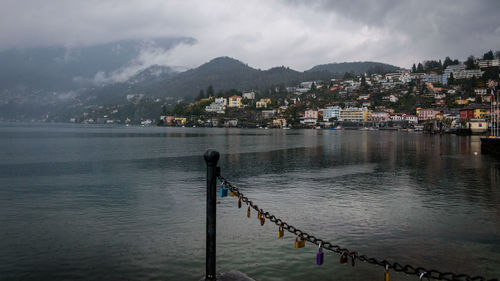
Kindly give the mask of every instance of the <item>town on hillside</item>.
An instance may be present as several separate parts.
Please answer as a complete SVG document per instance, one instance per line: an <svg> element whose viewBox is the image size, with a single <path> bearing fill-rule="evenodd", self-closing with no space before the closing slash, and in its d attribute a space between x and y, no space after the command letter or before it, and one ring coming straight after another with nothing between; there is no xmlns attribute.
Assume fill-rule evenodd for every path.
<svg viewBox="0 0 500 281"><path fill-rule="evenodd" d="M237 127L288 128L362 128L385 129L409 129L437 131L449 131L481 133L486 132L492 115L491 103L494 102L492 93L498 90L500 59L499 52L488 51L481 59L471 56L464 62L447 58L443 61L427 61L413 65L412 69L402 69L394 73L354 75L346 72L343 78L335 78L325 81L305 81L295 85L282 85L263 93L256 91L242 92L232 90L215 94L211 86L205 91L201 90L197 99L191 103L178 103L171 111L164 110L158 124L168 126Z"/></svg>

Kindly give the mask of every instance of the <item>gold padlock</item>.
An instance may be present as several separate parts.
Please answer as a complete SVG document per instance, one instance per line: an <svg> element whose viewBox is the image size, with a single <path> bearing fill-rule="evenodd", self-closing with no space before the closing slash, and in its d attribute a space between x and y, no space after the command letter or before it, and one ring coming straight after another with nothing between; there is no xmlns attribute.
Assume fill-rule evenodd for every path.
<svg viewBox="0 0 500 281"><path fill-rule="evenodd" d="M251 212L250 207L249 205L247 212L247 217L250 218L251 216Z"/></svg>
<svg viewBox="0 0 500 281"><path fill-rule="evenodd" d="M232 191L230 191L230 196L232 197L236 197L237 196L236 193L235 193Z"/></svg>
<svg viewBox="0 0 500 281"><path fill-rule="evenodd" d="M241 208L242 206L241 196L238 201L238 208Z"/></svg>
<svg viewBox="0 0 500 281"><path fill-rule="evenodd" d="M260 222L261 226L263 226L265 222L265 217L266 216L262 215L260 217Z"/></svg>
<svg viewBox="0 0 500 281"><path fill-rule="evenodd" d="M386 281L390 281L389 278L388 266L386 263L386 266L384 270L384 280Z"/></svg>
<svg viewBox="0 0 500 281"><path fill-rule="evenodd" d="M354 253L352 256L351 254L351 264L353 268L355 265L355 259L356 257Z"/></svg>
<svg viewBox="0 0 500 281"><path fill-rule="evenodd" d="M347 263L348 259L347 254L344 252L341 253L340 262L342 264Z"/></svg>
<svg viewBox="0 0 500 281"><path fill-rule="evenodd" d="M299 240L299 235L297 235L295 242L295 248L303 248L305 245L305 241L301 236Z"/></svg>
<svg viewBox="0 0 500 281"><path fill-rule="evenodd" d="M284 231L282 223L279 227L278 234L278 238L282 238L284 235Z"/></svg>
<svg viewBox="0 0 500 281"><path fill-rule="evenodd" d="M261 214L259 210L257 214L257 219L260 220Z"/></svg>

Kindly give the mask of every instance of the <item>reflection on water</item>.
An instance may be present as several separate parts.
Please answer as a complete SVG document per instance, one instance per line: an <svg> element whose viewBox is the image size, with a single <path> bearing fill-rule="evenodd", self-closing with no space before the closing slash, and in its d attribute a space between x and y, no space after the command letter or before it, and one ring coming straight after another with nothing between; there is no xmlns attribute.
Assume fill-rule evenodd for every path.
<svg viewBox="0 0 500 281"><path fill-rule="evenodd" d="M204 274L205 248L205 165L202 156L207 147L217 148L222 153L220 163L223 175L239 186L258 205L292 224L317 236L368 255L418 266L482 275L491 278L500 278L500 161L480 153L480 138L412 133L373 131L281 130L219 129L50 126L27 126L0 124L0 261L0 280L197 280ZM217 271L238 269L259 280L377 280L383 275L380 268L358 263L355 268L339 264L337 255L326 253L324 266L315 266L315 246L307 245L305 249L294 249L292 234L286 233L283 239L277 240L277 227L267 223L262 227L254 217L246 219L246 209L237 209L235 198L224 198L218 206L217 229ZM392 273L392 280L415 280L404 275Z"/></svg>

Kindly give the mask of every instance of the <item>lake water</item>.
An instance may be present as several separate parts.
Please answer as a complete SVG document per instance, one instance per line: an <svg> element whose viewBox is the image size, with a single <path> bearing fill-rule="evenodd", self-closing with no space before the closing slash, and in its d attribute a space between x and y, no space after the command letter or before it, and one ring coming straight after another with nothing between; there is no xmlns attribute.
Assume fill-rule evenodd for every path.
<svg viewBox="0 0 500 281"><path fill-rule="evenodd" d="M177 128L107 127L68 125L25 125L2 123L0 127L0 280L199 280L205 274L206 169L203 154L207 148L217 148L221 153L220 165L223 175L259 206L301 229L331 242L367 255L411 265L500 279L500 160L480 154L480 138L383 131L278 130ZM258 280L382 280L383 268L359 262L354 266L339 263L339 255L327 252L323 267L315 264L317 247L311 244L302 249L294 249L294 237L286 231L284 239L277 239L277 227L269 222L261 227L253 211L251 219L246 217L246 208L238 209L236 198L222 198L217 211L217 271L239 270ZM418 280L417 277L392 272L390 280Z"/></svg>

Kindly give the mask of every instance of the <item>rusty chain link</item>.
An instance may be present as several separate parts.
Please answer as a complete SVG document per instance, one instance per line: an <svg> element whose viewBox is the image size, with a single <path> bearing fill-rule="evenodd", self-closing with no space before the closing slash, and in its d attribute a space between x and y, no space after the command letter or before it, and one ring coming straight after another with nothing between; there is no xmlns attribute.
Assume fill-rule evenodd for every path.
<svg viewBox="0 0 500 281"><path fill-rule="evenodd" d="M230 183L222 176L218 175L219 179L225 187L226 187L251 208L263 215L267 219L279 226L309 242L318 245L321 243L323 248L340 254L349 256L353 260L359 260L367 263L389 268L397 272L402 272L410 275L414 275L430 279L454 281L498 281L498 279L487 279L481 276L472 276L464 274L458 274L450 272L443 272L433 269L426 269L422 267L414 267L410 265L403 265L397 262L390 262L386 259L380 260L366 255L362 255L357 252L339 246L309 234L293 226L271 214L265 211L246 197L240 192L238 187Z"/></svg>

